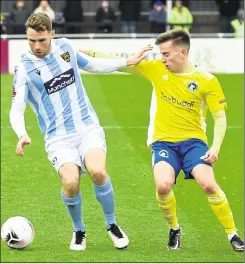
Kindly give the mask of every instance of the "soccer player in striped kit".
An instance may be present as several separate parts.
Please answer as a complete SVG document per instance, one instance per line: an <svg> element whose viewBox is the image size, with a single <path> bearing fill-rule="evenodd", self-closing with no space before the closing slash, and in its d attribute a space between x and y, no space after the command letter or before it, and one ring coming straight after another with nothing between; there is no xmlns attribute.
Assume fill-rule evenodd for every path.
<svg viewBox="0 0 245 264"><path fill-rule="evenodd" d="M22 156L24 147L30 144L31 140L25 128L24 115L27 102L37 115L40 128L44 135L45 147L48 154L48 158L61 177L62 187L61 195L66 207L73 222L74 230L70 246L70 250L86 250L86 234L85 225L82 218L82 197L79 191L80 176L83 164L87 170L94 184L94 191L97 199L101 205L104 213L107 231L112 240L115 247L119 249L126 248L130 240L118 225L115 218L114 197L111 180L106 171L106 143L104 131L92 106L87 95L78 68L91 72L105 73L114 71L124 67L137 64L145 58L144 52L152 48L144 48L136 55L126 59L112 60L92 58L74 49L67 38L53 39L52 24L48 16L42 13L37 13L30 16L26 23L26 33L30 48L29 53L23 55L20 63L15 69L13 84L13 96L10 114L10 122L19 139L16 149L17 155Z"/></svg>

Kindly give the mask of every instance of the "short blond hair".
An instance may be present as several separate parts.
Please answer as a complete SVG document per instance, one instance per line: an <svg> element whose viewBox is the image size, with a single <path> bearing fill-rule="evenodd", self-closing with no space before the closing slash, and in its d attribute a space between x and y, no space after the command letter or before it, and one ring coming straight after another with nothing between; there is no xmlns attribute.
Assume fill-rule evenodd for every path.
<svg viewBox="0 0 245 264"><path fill-rule="evenodd" d="M42 13L39 12L39 13L32 14L27 20L25 24L26 30L29 28L31 28L38 32L42 32L46 31L51 32L52 30L52 23L50 19L46 14Z"/></svg>

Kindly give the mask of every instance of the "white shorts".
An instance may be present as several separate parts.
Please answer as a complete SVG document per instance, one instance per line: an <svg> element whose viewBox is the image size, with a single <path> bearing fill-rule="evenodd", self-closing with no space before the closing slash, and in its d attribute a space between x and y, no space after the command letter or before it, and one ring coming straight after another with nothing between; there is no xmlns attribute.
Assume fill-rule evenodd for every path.
<svg viewBox="0 0 245 264"><path fill-rule="evenodd" d="M46 140L45 145L45 149L48 154L48 158L51 163L58 173L60 168L60 167L66 163L74 163L78 165L81 170L81 174L85 172L84 165L84 158L87 151L94 148L99 148L103 149L106 153L107 149L106 148L106 142L104 130L101 126L91 126L77 132L69 134L64 135L54 136Z"/></svg>

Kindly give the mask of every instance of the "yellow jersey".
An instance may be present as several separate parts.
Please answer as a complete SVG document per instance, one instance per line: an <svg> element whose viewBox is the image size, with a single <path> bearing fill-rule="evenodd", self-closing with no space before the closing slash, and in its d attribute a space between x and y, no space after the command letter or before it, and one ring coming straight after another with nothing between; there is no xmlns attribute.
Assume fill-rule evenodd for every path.
<svg viewBox="0 0 245 264"><path fill-rule="evenodd" d="M151 145L154 141L160 141L177 142L194 138L196 138L207 142L206 129L206 121L205 123L207 107L212 113L227 108L226 100L221 87L216 77L213 75L197 67L192 72L180 74L170 72L160 60L155 60L153 61L145 61L133 67L138 73L148 79L152 84L154 89L153 90L150 112L150 122L148 130L148 136L147 145Z"/></svg>

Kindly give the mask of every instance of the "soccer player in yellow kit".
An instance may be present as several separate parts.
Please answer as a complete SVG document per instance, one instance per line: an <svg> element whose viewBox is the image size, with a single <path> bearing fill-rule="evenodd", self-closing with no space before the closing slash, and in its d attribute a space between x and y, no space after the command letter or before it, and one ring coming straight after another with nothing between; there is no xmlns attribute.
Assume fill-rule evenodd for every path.
<svg viewBox="0 0 245 264"><path fill-rule="evenodd" d="M217 161L219 152L226 130L226 100L219 82L215 76L191 64L188 58L190 46L190 35L182 29L174 29L159 35L155 42L159 47L162 56L161 60L145 61L124 71L135 72L147 78L153 85L153 92L150 111L150 124L148 130L148 139L147 144L152 147L152 163L156 188L156 198L162 213L170 227L168 249L175 250L181 248L181 232L176 213L176 199L172 189L181 169L185 172L185 179L194 178L206 194L214 213L224 228L232 247L236 251L244 251L244 243L238 236L230 207L225 194L215 180L212 164ZM208 107L214 117L214 132L213 143L209 149L207 145L206 127L205 118ZM97 57L107 57L102 53L92 51L88 54Z"/></svg>

